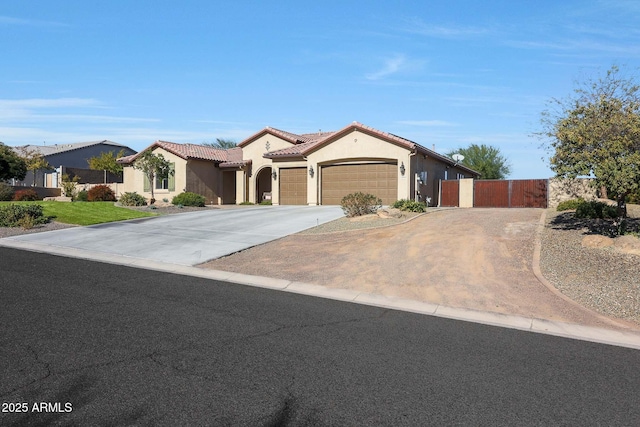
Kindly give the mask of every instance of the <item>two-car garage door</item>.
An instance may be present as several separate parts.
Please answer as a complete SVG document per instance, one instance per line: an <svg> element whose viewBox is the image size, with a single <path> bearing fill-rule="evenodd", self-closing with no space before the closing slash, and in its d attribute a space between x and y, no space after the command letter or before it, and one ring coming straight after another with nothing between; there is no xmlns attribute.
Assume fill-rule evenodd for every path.
<svg viewBox="0 0 640 427"><path fill-rule="evenodd" d="M356 192L370 193L381 199L383 205L389 205L397 200L398 176L397 163L371 163L369 164L348 164L323 166L321 172L321 205L339 205L345 195Z"/></svg>
<svg viewBox="0 0 640 427"><path fill-rule="evenodd" d="M339 205L345 195L356 192L360 192L372 194L381 199L383 205L389 205L397 200L398 170L396 163L369 163L367 164L352 164L330 165L321 167L320 201L321 205ZM280 205L307 205L307 168L282 168L280 172Z"/></svg>

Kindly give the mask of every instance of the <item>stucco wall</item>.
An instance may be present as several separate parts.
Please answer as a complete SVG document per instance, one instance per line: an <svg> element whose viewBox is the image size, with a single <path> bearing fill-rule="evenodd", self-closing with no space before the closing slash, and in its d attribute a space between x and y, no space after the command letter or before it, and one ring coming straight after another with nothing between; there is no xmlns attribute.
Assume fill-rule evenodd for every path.
<svg viewBox="0 0 640 427"><path fill-rule="evenodd" d="M256 190L257 186L256 179L259 172L266 167L272 167L272 160L264 158L263 155L269 151L273 151L291 147L293 144L271 134L266 134L245 145L242 147L243 155L243 159L251 159L252 163L248 168L248 174L240 170L236 176L236 185L237 189L236 196L236 202L239 203L246 200L253 202L258 201ZM272 182L272 193L276 192L277 181ZM241 184L246 181L246 190ZM277 200L274 196L273 204L277 204ZM267 150L267 142L269 147Z"/></svg>
<svg viewBox="0 0 640 427"><path fill-rule="evenodd" d="M158 147L152 152L155 154L162 154L166 161L174 163L175 171L175 191L164 190L160 189L154 189L154 195L156 200L161 200L165 198L171 201L174 196L186 190L186 171L187 161ZM149 200L151 197L151 191L144 192L144 174L139 170L134 169L132 166L125 166L123 171L124 185L125 192L136 192Z"/></svg>
<svg viewBox="0 0 640 427"><path fill-rule="evenodd" d="M205 204L221 204L223 191L222 172L213 162L201 160L190 159L187 163L186 170L186 177L185 190L191 192L205 196ZM177 181L176 183L176 191L178 190Z"/></svg>
<svg viewBox="0 0 640 427"><path fill-rule="evenodd" d="M402 176L398 170L398 198L412 198L411 187L413 183L413 176L411 168L410 150L382 140L357 130L354 131L328 144L308 155L306 167L312 166L315 172L313 179L308 175L308 189L307 196L309 205L317 205L320 198L319 191L321 184L321 177L318 173L321 166L346 161L361 162L387 160L396 161L399 167L404 162L406 172Z"/></svg>

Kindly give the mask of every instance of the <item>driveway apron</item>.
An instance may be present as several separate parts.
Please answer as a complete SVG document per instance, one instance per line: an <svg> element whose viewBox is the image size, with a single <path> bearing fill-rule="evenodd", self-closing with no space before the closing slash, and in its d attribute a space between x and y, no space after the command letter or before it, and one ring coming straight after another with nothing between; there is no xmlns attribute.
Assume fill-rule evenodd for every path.
<svg viewBox="0 0 640 427"><path fill-rule="evenodd" d="M217 258L257 245L283 237L344 216L341 208L336 206L262 206L254 208L224 209L212 209L204 211L118 222L10 237L5 239L38 244L45 253L48 247L63 247L91 252L112 254L182 265L193 265Z"/></svg>

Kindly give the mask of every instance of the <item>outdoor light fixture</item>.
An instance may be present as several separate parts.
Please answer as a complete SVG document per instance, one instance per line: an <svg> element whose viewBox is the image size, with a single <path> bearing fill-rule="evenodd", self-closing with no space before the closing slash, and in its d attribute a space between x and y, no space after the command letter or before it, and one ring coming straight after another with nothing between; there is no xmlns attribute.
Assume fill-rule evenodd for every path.
<svg viewBox="0 0 640 427"><path fill-rule="evenodd" d="M308 171L311 178L313 178L314 174L314 171L313 166L310 166Z"/></svg>
<svg viewBox="0 0 640 427"><path fill-rule="evenodd" d="M273 170L272 174L273 180L276 180L277 178L277 174L275 170Z"/></svg>
<svg viewBox="0 0 640 427"><path fill-rule="evenodd" d="M404 176L405 174L405 167L403 162L401 162L400 169L399 167L401 175Z"/></svg>

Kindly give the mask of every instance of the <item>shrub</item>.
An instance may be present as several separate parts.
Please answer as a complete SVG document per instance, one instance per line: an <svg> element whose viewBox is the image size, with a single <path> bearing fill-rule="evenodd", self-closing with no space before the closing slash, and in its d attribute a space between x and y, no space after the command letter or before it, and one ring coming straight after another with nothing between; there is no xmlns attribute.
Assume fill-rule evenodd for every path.
<svg viewBox="0 0 640 427"><path fill-rule="evenodd" d="M172 204L177 205L189 206L204 207L205 205L205 197L195 193L191 192L183 192L173 198Z"/></svg>
<svg viewBox="0 0 640 427"><path fill-rule="evenodd" d="M3 182L0 182L0 201L10 201L13 199L14 195L15 192L11 186Z"/></svg>
<svg viewBox="0 0 640 427"><path fill-rule="evenodd" d="M144 206L147 204L145 198L135 192L126 192L120 197L119 201L122 206Z"/></svg>
<svg viewBox="0 0 640 427"><path fill-rule="evenodd" d="M615 218L618 216L616 207L597 201L584 201L578 205L576 209L575 216L578 218L589 218L593 219L598 218L602 219L607 218Z"/></svg>
<svg viewBox="0 0 640 427"><path fill-rule="evenodd" d="M426 211L427 207L426 203L422 202L418 202L406 199L398 200L392 204L392 207L398 209L402 211L415 212L421 213Z"/></svg>
<svg viewBox="0 0 640 427"><path fill-rule="evenodd" d="M351 217L365 215L371 213L375 213L381 206L381 200L373 195L360 192L356 192L343 197L341 201L341 206L346 216Z"/></svg>
<svg viewBox="0 0 640 427"><path fill-rule="evenodd" d="M48 222L48 218L44 217L43 212L43 207L37 204L25 205L8 204L0 206L0 227L33 226L38 224L42 224ZM30 217L30 219L25 219L26 217Z"/></svg>
<svg viewBox="0 0 640 427"><path fill-rule="evenodd" d="M76 195L76 189L77 183L81 178L76 175L71 179L68 174L63 174L61 178L61 182L62 192L65 197L69 197L73 200Z"/></svg>
<svg viewBox="0 0 640 427"><path fill-rule="evenodd" d="M37 194L35 190L31 189L27 189L25 190L19 190L15 192L13 199L15 201L34 201L39 200L38 194Z"/></svg>
<svg viewBox="0 0 640 427"><path fill-rule="evenodd" d="M244 201L239 204L241 205L254 205L254 203L249 201Z"/></svg>
<svg viewBox="0 0 640 427"><path fill-rule="evenodd" d="M564 201L559 203L557 207L557 211L577 210L575 209L577 209L579 205L585 202L585 200L581 198L577 198L579 199L573 199Z"/></svg>
<svg viewBox="0 0 640 427"><path fill-rule="evenodd" d="M272 205L272 200L264 200L260 202L260 205Z"/></svg>
<svg viewBox="0 0 640 427"><path fill-rule="evenodd" d="M91 202L96 201L116 201L115 193L106 185L99 185L94 187L89 190L87 196L87 200Z"/></svg>
<svg viewBox="0 0 640 427"><path fill-rule="evenodd" d="M88 202L88 192L85 190L80 190L75 196L74 201Z"/></svg>

